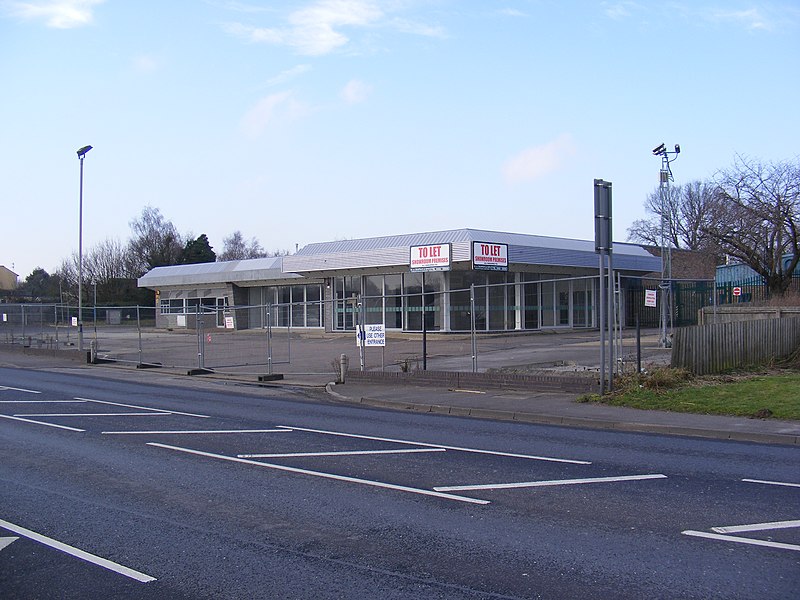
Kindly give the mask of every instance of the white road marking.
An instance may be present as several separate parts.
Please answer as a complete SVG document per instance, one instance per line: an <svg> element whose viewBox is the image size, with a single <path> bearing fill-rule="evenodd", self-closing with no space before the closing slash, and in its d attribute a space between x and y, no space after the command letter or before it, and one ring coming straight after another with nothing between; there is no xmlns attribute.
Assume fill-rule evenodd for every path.
<svg viewBox="0 0 800 600"><path fill-rule="evenodd" d="M262 467L294 473L353 483L394 490L407 492L482 505L489 504L489 501L482 500L432 491L375 481L338 475L256 461L195 450L152 442L148 442L147 445L195 455Z"/></svg>
<svg viewBox="0 0 800 600"><path fill-rule="evenodd" d="M135 435L142 434L153 435L168 434L173 435L196 434L233 434L246 433L250 434L255 433L290 433L291 429L255 429L251 430L178 430L170 431L166 430L160 431L105 431L100 433L110 435Z"/></svg>
<svg viewBox="0 0 800 600"><path fill-rule="evenodd" d="M30 390L29 389L19 388L7 386L1 386L0 384L0 391L8 390L24 392L25 393L39 394L43 392L40 391Z"/></svg>
<svg viewBox="0 0 800 600"><path fill-rule="evenodd" d="M96 417L119 416L168 416L172 414L168 412L138 412L134 413L52 413L30 414L15 414L16 417Z"/></svg>
<svg viewBox="0 0 800 600"><path fill-rule="evenodd" d="M0 526L17 534L73 556L143 583L151 582L156 580L155 578L106 559L100 557L22 527L0 519Z"/></svg>
<svg viewBox="0 0 800 600"><path fill-rule="evenodd" d="M0 551L1 551L15 541L19 539L18 537L0 537Z"/></svg>
<svg viewBox="0 0 800 600"><path fill-rule="evenodd" d="M119 403L86 398L76 397L75 400L81 400L103 404L137 409L163 412L171 414L202 418L211 418L207 415L203 415L191 413L168 410L142 406Z"/></svg>
<svg viewBox="0 0 800 600"><path fill-rule="evenodd" d="M84 403L87 401L79 400L13 400L11 401L0 401L0 404L69 404Z"/></svg>
<svg viewBox="0 0 800 600"><path fill-rule="evenodd" d="M451 446L413 441L345 433L314 429L290 426L278 426L298 431L353 438L420 446L473 453L484 454L508 457L564 463L588 465L592 462L585 461L528 455L486 450Z"/></svg>
<svg viewBox="0 0 800 600"><path fill-rule="evenodd" d="M239 458L279 458L302 457L350 456L353 455L370 455L393 454L419 453L442 452L447 452L442 448L425 448L423 449L376 450L363 451L316 452L298 453L270 454L240 454L236 456Z"/></svg>
<svg viewBox="0 0 800 600"><path fill-rule="evenodd" d="M4 418L24 422L42 425L56 428L63 429L75 432L83 432L86 430L66 426L48 423L14 416L4 415L0 415L0 418Z"/></svg>
<svg viewBox="0 0 800 600"><path fill-rule="evenodd" d="M457 491L480 490L508 489L568 485L645 480L666 478L668 476L661 474L649 474L647 475L623 476L591 478L541 481L510 483L452 486L434 487L433 489L439 491Z"/></svg>
<svg viewBox="0 0 800 600"><path fill-rule="evenodd" d="M686 530L681 533L685 535L704 538L725 541L768 547L772 548L789 550L800 551L800 545L789 544L734 536L710 533L700 531Z"/></svg>
<svg viewBox="0 0 800 600"><path fill-rule="evenodd" d="M781 482L761 480L751 479L742 479L743 482L757 483L762 484L781 486L794 487L800 487L800 483L795 483Z"/></svg>
<svg viewBox="0 0 800 600"><path fill-rule="evenodd" d="M756 531L761 531L778 529L795 528L800 527L800 520L790 520L788 521L784 521L760 523L737 526L717 527L711 527L712 531L719 533L738 533Z"/></svg>

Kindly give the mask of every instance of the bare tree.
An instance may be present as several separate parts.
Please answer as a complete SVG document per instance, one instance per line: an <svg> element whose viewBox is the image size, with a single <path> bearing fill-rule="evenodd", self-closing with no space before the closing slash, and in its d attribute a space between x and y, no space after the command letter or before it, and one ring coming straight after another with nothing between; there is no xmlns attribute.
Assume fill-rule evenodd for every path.
<svg viewBox="0 0 800 600"><path fill-rule="evenodd" d="M125 248L118 240L106 239L88 250L83 257L82 271L83 287L83 297L88 298L95 298L95 293L99 302L115 301L124 280L135 278L136 274L132 270L132 266ZM79 274L79 264L78 253L74 252L68 259L64 259L56 272L55 276L60 278L65 292L72 296L77 297L77 293Z"/></svg>
<svg viewBox="0 0 800 600"><path fill-rule="evenodd" d="M705 230L719 245L724 252L746 264L762 277L771 295L782 296L788 289L800 258L800 162L784 162L764 164L739 156L731 169L721 172L717 177L711 216ZM784 264L785 255L791 256L788 264Z"/></svg>
<svg viewBox="0 0 800 600"><path fill-rule="evenodd" d="M223 252L217 256L217 261L224 261L239 260L265 257L268 255L255 237L251 238L249 242L245 240L241 232L237 230L227 237L223 239Z"/></svg>
<svg viewBox="0 0 800 600"><path fill-rule="evenodd" d="M165 220L158 209L148 206L143 209L140 217L130 223L133 235L129 242L128 249L132 262L132 270L138 276L155 267L180 264L184 247L184 242L172 222Z"/></svg>
<svg viewBox="0 0 800 600"><path fill-rule="evenodd" d="M714 240L707 232L707 225L711 215L711 207L714 187L706 183L697 181L685 185L667 187L663 206L660 187L647 196L645 210L649 217L634 221L628 230L628 240L655 246L662 246L662 218L664 227L664 242L671 248L701 251L716 251Z"/></svg>

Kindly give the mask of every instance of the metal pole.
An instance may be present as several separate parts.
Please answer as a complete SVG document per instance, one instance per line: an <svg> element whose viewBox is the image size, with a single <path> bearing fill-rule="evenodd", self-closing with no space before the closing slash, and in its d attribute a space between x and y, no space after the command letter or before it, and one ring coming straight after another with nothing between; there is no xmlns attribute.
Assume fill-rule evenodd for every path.
<svg viewBox="0 0 800 600"><path fill-rule="evenodd" d="M143 356L142 345L142 332L140 314L140 308L137 304L136 311L137 320L138 340L138 347L139 365L143 365L142 354Z"/></svg>
<svg viewBox="0 0 800 600"><path fill-rule="evenodd" d="M422 294L421 298L422 318L422 349L423 367L423 371L427 370L427 338L426 315L425 286L425 274L423 270L422 275Z"/></svg>
<svg viewBox="0 0 800 600"><path fill-rule="evenodd" d="M472 369L472 373L477 373L478 369L477 358L477 344L476 331L475 308L475 286L474 283L470 285L470 310L471 332Z"/></svg>
<svg viewBox="0 0 800 600"><path fill-rule="evenodd" d="M638 307L637 306L636 321L636 345L637 367L637 374L641 373L641 331L639 317Z"/></svg>
<svg viewBox="0 0 800 600"><path fill-rule="evenodd" d="M608 322L609 359L608 380L608 387L609 391L613 391L613 381L615 373L614 336L614 307L615 303L614 292L614 280L612 258L612 250L608 249L608 295L607 300Z"/></svg>
<svg viewBox="0 0 800 600"><path fill-rule="evenodd" d="M82 353L84 349L83 340L82 302L82 284L83 280L82 275L82 205L83 179L83 168L84 156L80 156L80 172L79 195L79 238L78 293L78 316L79 338L79 351Z"/></svg>
<svg viewBox="0 0 800 600"><path fill-rule="evenodd" d="M598 291L598 299L599 303L598 310L600 338L600 395L605 394L606 384L606 378L605 371L606 367L605 346L605 326L604 277L604 254L601 250L599 254L599 268Z"/></svg>
<svg viewBox="0 0 800 600"><path fill-rule="evenodd" d="M266 318L267 316L267 353L268 371L268 375L273 375L272 352L272 335L271 312L271 303L267 305Z"/></svg>

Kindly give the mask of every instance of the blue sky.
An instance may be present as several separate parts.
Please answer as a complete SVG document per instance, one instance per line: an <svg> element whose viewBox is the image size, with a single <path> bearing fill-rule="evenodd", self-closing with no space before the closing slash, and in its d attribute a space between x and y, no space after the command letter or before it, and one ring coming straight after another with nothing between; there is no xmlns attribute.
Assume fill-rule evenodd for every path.
<svg viewBox="0 0 800 600"><path fill-rule="evenodd" d="M643 201L657 187L660 162L650 151L661 142L683 149L673 168L676 184L711 177L739 154L763 161L795 160L799 154L800 3L747 0L576 1L536 0L166 0L0 0L0 132L0 191L4 216L0 262L24 278L38 265L51 272L78 247L79 162L75 150L90 143L94 148L84 162L84 250L108 238L128 241L131 223L147 205L156 207L184 234L207 234L215 251L223 251L223 239L237 229L272 251L312 242L467 227L593 240L593 178L613 181L614 239L623 242L630 222L644 216Z"/></svg>

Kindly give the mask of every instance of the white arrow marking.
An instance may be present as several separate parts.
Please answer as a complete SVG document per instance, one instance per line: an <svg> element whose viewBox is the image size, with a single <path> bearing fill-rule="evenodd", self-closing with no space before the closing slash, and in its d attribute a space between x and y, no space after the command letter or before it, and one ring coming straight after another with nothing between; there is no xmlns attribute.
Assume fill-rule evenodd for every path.
<svg viewBox="0 0 800 600"><path fill-rule="evenodd" d="M19 539L18 537L1 537L0 540L0 551L1 551L15 541Z"/></svg>

